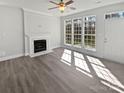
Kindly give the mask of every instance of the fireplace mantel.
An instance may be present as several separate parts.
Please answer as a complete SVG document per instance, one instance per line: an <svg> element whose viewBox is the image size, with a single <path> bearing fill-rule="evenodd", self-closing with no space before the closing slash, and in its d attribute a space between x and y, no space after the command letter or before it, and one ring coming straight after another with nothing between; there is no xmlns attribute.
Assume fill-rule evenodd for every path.
<svg viewBox="0 0 124 93"><path fill-rule="evenodd" d="M33 36L29 37L29 56L32 57L43 55L49 53L53 51L50 49L50 36L48 35L43 35L41 36ZM45 51L41 51L41 52L34 53L34 41L36 40L46 40L46 50Z"/></svg>

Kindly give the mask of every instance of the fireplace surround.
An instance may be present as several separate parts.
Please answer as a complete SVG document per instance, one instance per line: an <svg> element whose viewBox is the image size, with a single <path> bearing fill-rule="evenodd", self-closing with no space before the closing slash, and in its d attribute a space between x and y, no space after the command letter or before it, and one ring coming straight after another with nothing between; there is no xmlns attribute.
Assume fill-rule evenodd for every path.
<svg viewBox="0 0 124 93"><path fill-rule="evenodd" d="M43 55L48 53L52 52L52 51L49 46L50 46L50 42L49 35L44 35L40 36L30 37L30 42L29 46L30 44L29 49L30 51L29 56L32 57Z"/></svg>

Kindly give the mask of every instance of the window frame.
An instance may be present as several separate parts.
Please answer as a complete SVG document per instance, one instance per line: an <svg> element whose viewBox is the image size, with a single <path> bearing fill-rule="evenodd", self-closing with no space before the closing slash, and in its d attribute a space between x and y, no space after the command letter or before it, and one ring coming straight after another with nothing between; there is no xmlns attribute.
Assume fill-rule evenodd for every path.
<svg viewBox="0 0 124 93"><path fill-rule="evenodd" d="M117 19L124 18L124 11L116 11L112 12L109 12L104 14L104 19L106 20ZM115 14L119 14L119 16L121 12L122 14L122 15L117 17L116 15L115 17L111 15ZM109 16L109 18L105 17L108 16Z"/></svg>
<svg viewBox="0 0 124 93"><path fill-rule="evenodd" d="M97 30L96 29L97 18L96 15L89 15L89 16L85 16L83 17L83 48L87 50L94 51L95 52L96 51L96 32ZM86 17L95 17L95 34L93 35L92 34L89 34L90 36L95 36L95 47L94 48L89 48L85 46L85 36L88 36L88 34L85 35L85 19Z"/></svg>
<svg viewBox="0 0 124 93"><path fill-rule="evenodd" d="M83 23L82 17L75 17L77 18L73 18L72 21L72 38L73 36L72 41L72 46L78 48L82 48L83 46L82 47L83 39L82 41L83 29L82 27ZM76 45L74 45L74 20L77 20L75 19L81 20L81 45L80 46Z"/></svg>
<svg viewBox="0 0 124 93"><path fill-rule="evenodd" d="M97 16L96 15L83 16L83 17L75 17L75 18L69 18L64 20L64 45L71 46L77 48L88 50L90 51L96 52L96 43L98 42L96 41L96 32L97 32L96 25L97 25ZM91 35L91 36L95 36L95 47L94 48L88 48L85 46L85 20L84 21L85 17L95 17L95 34L93 35L92 34L89 34L89 35ZM81 46L78 46L78 45L74 45L74 21L75 19L81 19ZM71 37L71 44L68 44L66 43L66 21L71 21L71 29L73 30L71 31L72 32L71 35L73 36ZM87 35L88 35L88 34Z"/></svg>
<svg viewBox="0 0 124 93"><path fill-rule="evenodd" d="M68 19L64 20L64 45L71 46L72 46L72 44L73 36L72 36L71 40L71 44L66 43L66 21L71 21L71 27L72 31L71 31L71 35L74 35L72 33L73 33L72 24L72 19Z"/></svg>

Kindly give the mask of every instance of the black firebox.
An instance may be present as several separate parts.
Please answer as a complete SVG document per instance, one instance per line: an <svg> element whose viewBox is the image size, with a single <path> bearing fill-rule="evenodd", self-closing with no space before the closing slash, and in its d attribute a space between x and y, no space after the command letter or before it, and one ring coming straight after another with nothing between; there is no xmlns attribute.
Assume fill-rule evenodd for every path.
<svg viewBox="0 0 124 93"><path fill-rule="evenodd" d="M34 40L34 53L41 52L41 51L45 51L47 49L46 44L46 40Z"/></svg>

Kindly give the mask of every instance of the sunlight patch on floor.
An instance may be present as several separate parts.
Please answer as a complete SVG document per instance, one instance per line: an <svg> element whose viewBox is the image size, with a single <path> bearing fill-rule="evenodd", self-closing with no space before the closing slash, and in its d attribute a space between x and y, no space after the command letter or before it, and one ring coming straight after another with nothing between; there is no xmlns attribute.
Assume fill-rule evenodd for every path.
<svg viewBox="0 0 124 93"><path fill-rule="evenodd" d="M106 82L102 81L101 82L101 83L109 87L114 90L115 90L120 93L124 93L124 90L122 90Z"/></svg>
<svg viewBox="0 0 124 93"><path fill-rule="evenodd" d="M76 52L74 52L74 60L76 68L76 70L80 71L81 72L90 77L92 77L91 73L90 75L90 70L84 58L83 54Z"/></svg>
<svg viewBox="0 0 124 93"><path fill-rule="evenodd" d="M74 52L74 57L75 57L85 60L83 54L76 52Z"/></svg>
<svg viewBox="0 0 124 93"><path fill-rule="evenodd" d="M98 59L90 56L87 56L87 57L89 61L90 62L100 66L103 66L104 68L104 64Z"/></svg>
<svg viewBox="0 0 124 93"><path fill-rule="evenodd" d="M98 76L100 78L104 80L104 81L105 82L101 81L104 85L111 87L117 91L118 89L119 91L119 87L121 92L122 90L120 89L123 89L124 91L124 85L122 84L121 83L110 71L110 70L105 67L104 65L99 59L88 56L87 57L89 61L89 63L90 61L93 68ZM111 84L106 83L108 82Z"/></svg>
<svg viewBox="0 0 124 93"><path fill-rule="evenodd" d="M70 67L74 67L75 70L79 71L85 75L89 77L93 78L93 77L89 68L88 65L89 64L91 64L92 67L96 73L99 78L100 82L106 86L120 93L124 93L124 85L112 74L110 70L106 68L106 67L102 62L102 61L97 58L89 56L86 56L88 60L89 63L87 64L87 60L86 62L84 55L80 53L71 51L72 50L65 49L64 50L63 54L61 58L61 62L62 62L70 66Z"/></svg>
<svg viewBox="0 0 124 93"><path fill-rule="evenodd" d="M70 66L71 64L71 54L72 56L71 52L72 54L71 50L64 49L64 50L63 54L61 58L61 62L62 62Z"/></svg>
<svg viewBox="0 0 124 93"><path fill-rule="evenodd" d="M90 74L86 72L79 68L76 68L77 71L79 71L84 74L92 78L93 76Z"/></svg>

